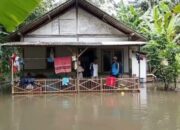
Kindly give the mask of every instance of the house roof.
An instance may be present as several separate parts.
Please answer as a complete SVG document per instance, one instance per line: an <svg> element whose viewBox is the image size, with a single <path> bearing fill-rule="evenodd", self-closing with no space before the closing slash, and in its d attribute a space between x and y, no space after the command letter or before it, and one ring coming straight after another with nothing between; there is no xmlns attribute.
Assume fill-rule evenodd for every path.
<svg viewBox="0 0 180 130"><path fill-rule="evenodd" d="M146 38L134 30L123 23L124 22L119 21L108 14L85 0L68 0L68 1L58 6L40 17L29 23L23 26L15 32L10 35L10 39L13 41L19 41L21 35L24 35L38 28L43 25L48 23L62 14L69 9L75 6L81 7L83 9L92 14L98 18L102 20L110 25L114 27L125 34L129 36L127 37L131 37L131 40L134 41L138 40L139 41L146 41Z"/></svg>

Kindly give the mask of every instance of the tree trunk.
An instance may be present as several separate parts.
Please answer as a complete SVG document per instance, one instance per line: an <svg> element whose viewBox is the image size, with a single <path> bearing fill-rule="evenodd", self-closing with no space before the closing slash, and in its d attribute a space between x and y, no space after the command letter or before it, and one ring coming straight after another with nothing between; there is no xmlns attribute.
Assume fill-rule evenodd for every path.
<svg viewBox="0 0 180 130"><path fill-rule="evenodd" d="M169 85L165 80L164 89L166 91L167 91L169 87Z"/></svg>
<svg viewBox="0 0 180 130"><path fill-rule="evenodd" d="M174 78L174 89L176 89L177 85L177 80L178 79Z"/></svg>

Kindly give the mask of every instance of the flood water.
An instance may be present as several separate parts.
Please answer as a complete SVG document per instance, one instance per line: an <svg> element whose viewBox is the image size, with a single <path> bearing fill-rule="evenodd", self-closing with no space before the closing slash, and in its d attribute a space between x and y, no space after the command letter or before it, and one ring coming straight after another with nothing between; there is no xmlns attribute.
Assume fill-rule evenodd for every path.
<svg viewBox="0 0 180 130"><path fill-rule="evenodd" d="M30 95L16 96L0 95L0 130L180 130L180 93L176 92L166 92L150 90L143 88L140 93L125 93L124 95L120 93L84 93L78 94L44 95Z"/></svg>

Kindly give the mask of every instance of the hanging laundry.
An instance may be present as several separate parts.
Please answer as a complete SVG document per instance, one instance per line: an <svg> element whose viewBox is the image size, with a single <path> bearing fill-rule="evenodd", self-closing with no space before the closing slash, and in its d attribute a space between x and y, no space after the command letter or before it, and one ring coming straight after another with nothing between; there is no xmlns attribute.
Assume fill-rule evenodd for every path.
<svg viewBox="0 0 180 130"><path fill-rule="evenodd" d="M49 56L47 59L47 62L52 63L54 62L54 52L52 48L51 48Z"/></svg>
<svg viewBox="0 0 180 130"><path fill-rule="evenodd" d="M18 56L16 56L15 59L14 64L12 65L16 66L18 71L20 71L20 62L19 61L20 57Z"/></svg>
<svg viewBox="0 0 180 130"><path fill-rule="evenodd" d="M17 54L13 53L11 57L11 63L13 66L13 72L16 73L20 71L21 69L21 65L25 63L23 61Z"/></svg>
<svg viewBox="0 0 180 130"><path fill-rule="evenodd" d="M71 72L71 70L72 66L71 68L72 64L71 66L72 62L70 55L69 57L61 57L55 58L54 62L55 72L57 74L62 73L66 73Z"/></svg>

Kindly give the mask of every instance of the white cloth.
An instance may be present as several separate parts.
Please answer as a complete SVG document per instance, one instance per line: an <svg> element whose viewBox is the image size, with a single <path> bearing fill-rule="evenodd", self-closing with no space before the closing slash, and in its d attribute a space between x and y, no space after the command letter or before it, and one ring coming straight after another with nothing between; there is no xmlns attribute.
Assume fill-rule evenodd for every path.
<svg viewBox="0 0 180 130"><path fill-rule="evenodd" d="M15 57L14 66L17 67L18 71L20 71L20 60L19 62L20 57L18 56Z"/></svg>
<svg viewBox="0 0 180 130"><path fill-rule="evenodd" d="M93 75L91 76L95 77L98 77L98 64L93 64Z"/></svg>

